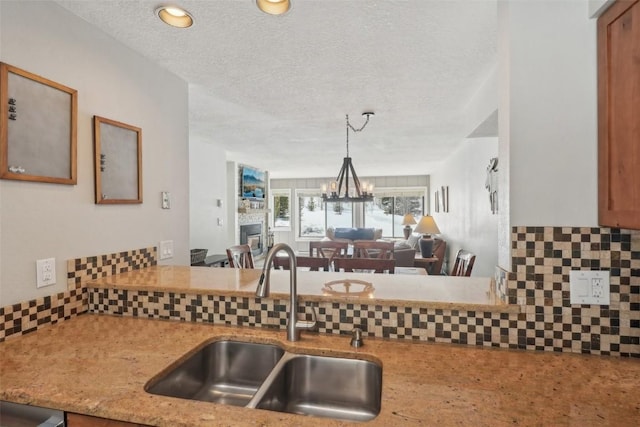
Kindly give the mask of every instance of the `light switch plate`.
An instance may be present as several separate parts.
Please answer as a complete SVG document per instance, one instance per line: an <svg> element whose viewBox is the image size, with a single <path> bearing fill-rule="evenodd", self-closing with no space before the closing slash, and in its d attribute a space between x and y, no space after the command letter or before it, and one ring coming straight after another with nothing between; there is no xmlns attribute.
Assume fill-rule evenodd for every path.
<svg viewBox="0 0 640 427"><path fill-rule="evenodd" d="M577 304L610 305L610 271L588 271L574 270L570 272L570 304Z"/></svg>
<svg viewBox="0 0 640 427"><path fill-rule="evenodd" d="M170 193L168 192L164 192L164 190L161 194L162 205L162 209L170 209L171 205L170 198Z"/></svg>
<svg viewBox="0 0 640 427"><path fill-rule="evenodd" d="M37 288L39 288L52 285L56 283L56 279L55 258L50 258L46 259L36 260L36 270Z"/></svg>
<svg viewBox="0 0 640 427"><path fill-rule="evenodd" d="M161 241L160 244L160 260L169 259L173 257L173 241L171 240L167 240L165 241Z"/></svg>

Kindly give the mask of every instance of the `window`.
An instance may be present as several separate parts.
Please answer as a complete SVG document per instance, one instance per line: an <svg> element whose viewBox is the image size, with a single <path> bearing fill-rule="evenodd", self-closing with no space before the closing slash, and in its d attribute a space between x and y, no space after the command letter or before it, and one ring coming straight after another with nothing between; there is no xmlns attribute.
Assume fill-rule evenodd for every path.
<svg viewBox="0 0 640 427"><path fill-rule="evenodd" d="M387 190L382 193L377 195L372 202L367 202L364 208L364 222L367 227L382 229L382 236L387 237L396 238L403 237L403 228L402 221L405 214L410 213L416 217L416 221L423 215L424 209L424 190L416 190L412 191L402 190L395 191L391 190Z"/></svg>
<svg viewBox="0 0 640 427"><path fill-rule="evenodd" d="M392 238L403 238L403 228L402 221L405 213L412 213L418 220L423 214L426 189L421 188L413 188L409 189L386 190L375 197L373 202L368 202L364 204L357 202L330 202L325 204L318 191L310 190L296 190L297 215L297 238L323 238L328 227L356 227L363 226L371 228L381 228L383 231L382 236Z"/></svg>
<svg viewBox="0 0 640 427"><path fill-rule="evenodd" d="M335 228L342 227L353 227L354 219L354 202L332 202L326 204L326 226Z"/></svg>
<svg viewBox="0 0 640 427"><path fill-rule="evenodd" d="M325 233L325 219L324 204L321 197L318 193L304 192L297 192L298 214L298 237L324 237Z"/></svg>
<svg viewBox="0 0 640 427"><path fill-rule="evenodd" d="M272 222L273 229L286 230L291 230L291 194L289 189L281 190L275 189L271 191L272 201L271 206L273 207Z"/></svg>

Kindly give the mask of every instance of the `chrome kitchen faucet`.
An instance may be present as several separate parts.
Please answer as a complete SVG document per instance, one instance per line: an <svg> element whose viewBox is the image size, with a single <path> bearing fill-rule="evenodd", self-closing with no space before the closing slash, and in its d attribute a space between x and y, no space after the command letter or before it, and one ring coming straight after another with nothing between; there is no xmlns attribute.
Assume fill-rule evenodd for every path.
<svg viewBox="0 0 640 427"><path fill-rule="evenodd" d="M256 296L260 298L268 297L270 293L270 272L273 259L278 252L282 250L286 252L290 259L290 302L287 329L287 340L292 341L298 341L300 338L300 331L313 329L316 325L317 316L314 308L312 305L312 321L297 320L298 295L297 297L297 264L296 257L291 247L283 243L277 243L269 252L266 258L256 291Z"/></svg>

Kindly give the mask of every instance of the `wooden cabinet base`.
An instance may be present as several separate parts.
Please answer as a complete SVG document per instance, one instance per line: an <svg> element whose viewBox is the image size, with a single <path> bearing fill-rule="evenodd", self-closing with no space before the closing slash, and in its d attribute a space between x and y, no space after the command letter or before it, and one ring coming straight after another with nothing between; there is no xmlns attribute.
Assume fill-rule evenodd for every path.
<svg viewBox="0 0 640 427"><path fill-rule="evenodd" d="M72 413L66 413L66 426L69 427L140 427L144 425L120 421Z"/></svg>

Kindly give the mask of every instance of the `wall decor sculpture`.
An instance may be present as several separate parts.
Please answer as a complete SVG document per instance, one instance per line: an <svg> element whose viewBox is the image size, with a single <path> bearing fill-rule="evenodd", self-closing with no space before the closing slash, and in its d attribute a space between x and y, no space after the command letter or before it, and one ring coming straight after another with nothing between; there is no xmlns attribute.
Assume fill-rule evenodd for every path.
<svg viewBox="0 0 640 427"><path fill-rule="evenodd" d="M77 183L77 91L65 86L8 64L0 63L0 178L5 179L54 183L73 185Z"/></svg>
<svg viewBox="0 0 640 427"><path fill-rule="evenodd" d="M94 115L95 182L95 204L127 204L142 203L142 176L141 129L137 127Z"/></svg>
<svg viewBox="0 0 640 427"><path fill-rule="evenodd" d="M498 213L498 158L491 158L487 167L487 173L486 177L485 186L489 193L489 198L492 215Z"/></svg>

